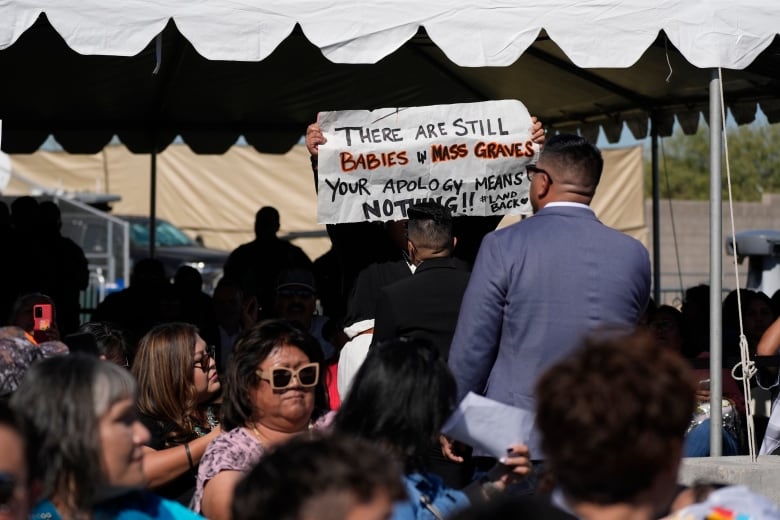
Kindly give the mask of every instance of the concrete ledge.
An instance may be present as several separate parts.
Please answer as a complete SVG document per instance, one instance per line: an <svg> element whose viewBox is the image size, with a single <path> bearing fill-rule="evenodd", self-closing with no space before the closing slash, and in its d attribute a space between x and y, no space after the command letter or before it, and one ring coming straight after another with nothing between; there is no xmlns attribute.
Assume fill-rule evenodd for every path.
<svg viewBox="0 0 780 520"><path fill-rule="evenodd" d="M760 456L755 463L751 461L749 456L731 456L727 457L684 458L679 475L679 483L689 485L698 480L711 481L732 484L742 484L747 486L750 490L765 496L777 504L780 504L780 456Z"/></svg>

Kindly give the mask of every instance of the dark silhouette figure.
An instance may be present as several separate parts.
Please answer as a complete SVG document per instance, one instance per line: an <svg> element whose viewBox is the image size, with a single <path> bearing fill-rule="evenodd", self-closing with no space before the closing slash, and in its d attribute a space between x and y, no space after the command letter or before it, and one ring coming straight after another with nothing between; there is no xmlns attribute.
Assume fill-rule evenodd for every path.
<svg viewBox="0 0 780 520"><path fill-rule="evenodd" d="M203 281L201 274L197 269L189 266L181 266L175 273L173 285L174 292L180 303L181 320L197 326L201 336L208 345L216 345L218 341L218 335L217 324L211 297L202 291Z"/></svg>
<svg viewBox="0 0 780 520"><path fill-rule="evenodd" d="M239 281L247 292L256 295L264 317L272 314L275 295L275 283L280 273L286 269L299 268L312 269L312 262L300 248L276 236L280 226L279 212L273 207L263 207L257 212L255 222L255 240L240 246L231 253L223 268L225 276Z"/></svg>
<svg viewBox="0 0 780 520"><path fill-rule="evenodd" d="M161 311L162 303L169 301L172 289L166 277L164 267L159 260L146 258L136 263L131 274L130 286L122 291L110 294L98 305L93 315L93 321L105 321L115 324L126 332L129 342L131 353L131 360L135 353L135 347L142 336L161 320Z"/></svg>
<svg viewBox="0 0 780 520"><path fill-rule="evenodd" d="M53 298L58 310L58 325L63 336L75 332L80 324L80 292L88 287L89 279L88 263L83 251L74 241L61 235L62 220L59 207L53 201L44 201L39 204L40 235L43 239L42 245L44 249L39 259L41 266L39 281L39 290Z"/></svg>

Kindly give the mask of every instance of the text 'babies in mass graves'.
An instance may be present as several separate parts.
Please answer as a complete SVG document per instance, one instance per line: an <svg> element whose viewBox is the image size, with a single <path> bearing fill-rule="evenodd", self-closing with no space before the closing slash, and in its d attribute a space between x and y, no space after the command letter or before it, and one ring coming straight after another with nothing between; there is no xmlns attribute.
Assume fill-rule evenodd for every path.
<svg viewBox="0 0 780 520"><path fill-rule="evenodd" d="M457 143L446 145L434 143L430 145L430 156L426 150L416 152L416 159L421 165L428 160L434 163L453 160L468 157L470 152L477 158L488 159L532 157L535 153L532 141L516 142L509 144L484 140L476 141L471 151L467 143ZM414 140L454 136L459 137L479 136L484 137L509 135L500 116L494 119L465 120L459 117L449 124L441 122L418 125ZM406 166L410 161L408 151L399 147L398 151L355 153L343 151L339 154L341 170L345 173L358 170L373 170L383 167ZM343 126L334 128L334 132L343 133L347 146L386 143L404 143L401 128L383 127Z"/></svg>

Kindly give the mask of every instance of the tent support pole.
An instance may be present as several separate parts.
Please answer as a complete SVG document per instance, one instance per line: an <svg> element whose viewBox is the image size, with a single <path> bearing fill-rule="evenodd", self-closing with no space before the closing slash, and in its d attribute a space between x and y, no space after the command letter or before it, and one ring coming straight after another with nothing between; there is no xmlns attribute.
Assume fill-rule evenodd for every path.
<svg viewBox="0 0 780 520"><path fill-rule="evenodd" d="M150 177L150 211L149 234L149 258L155 258L156 229L156 197L157 175L157 155L156 144L152 150L151 154Z"/></svg>
<svg viewBox="0 0 780 520"><path fill-rule="evenodd" d="M661 262L660 239L660 185L658 159L658 131L656 121L655 114L651 114L651 158L652 180L652 222L653 272L653 297L656 305L661 305Z"/></svg>
<svg viewBox="0 0 780 520"><path fill-rule="evenodd" d="M721 409L722 387L722 312L721 308L722 292L722 227L721 134L723 129L721 124L720 83L717 69L712 69L709 84L710 171L710 327L710 375L711 381L710 392L710 456L720 456L722 452L722 413Z"/></svg>

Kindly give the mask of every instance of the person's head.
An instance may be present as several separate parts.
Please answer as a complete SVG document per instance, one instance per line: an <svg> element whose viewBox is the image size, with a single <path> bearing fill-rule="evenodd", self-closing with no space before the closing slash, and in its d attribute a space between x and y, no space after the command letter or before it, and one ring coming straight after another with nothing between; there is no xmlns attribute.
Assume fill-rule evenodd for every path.
<svg viewBox="0 0 780 520"><path fill-rule="evenodd" d="M202 274L192 266L184 265L178 268L174 276L174 287L183 294L194 294L196 295L202 291L203 281Z"/></svg>
<svg viewBox="0 0 780 520"><path fill-rule="evenodd" d="M594 194L602 173L603 161L601 153L596 147L580 136L568 134L557 134L546 142L535 165L527 165L527 171L530 177L529 195L534 213L550 202L561 201L579 202L589 204Z"/></svg>
<svg viewBox="0 0 780 520"><path fill-rule="evenodd" d="M451 211L446 207L438 203L430 201L417 204L409 208L407 214L409 218L407 229L407 245L410 259L412 263L417 264L421 261L430 258L451 256L455 243L452 230L452 218Z"/></svg>
<svg viewBox="0 0 780 520"><path fill-rule="evenodd" d="M89 322L82 325L78 330L79 333L89 334L94 338L99 357L104 360L109 361L126 368L130 368L129 357L129 351L126 337L121 329L107 322Z"/></svg>
<svg viewBox="0 0 780 520"><path fill-rule="evenodd" d="M223 277L219 281L214 291L212 302L217 323L221 326L231 331L239 329L241 322L244 299L244 292L240 283L232 279Z"/></svg>
<svg viewBox="0 0 780 520"><path fill-rule="evenodd" d="M662 305L651 312L648 324L654 334L655 340L658 345L672 350L682 354L683 346L682 323L682 313L674 307L667 305Z"/></svg>
<svg viewBox="0 0 780 520"><path fill-rule="evenodd" d="M272 518L279 520L385 520L391 515L393 502L404 498L400 467L393 458L373 444L359 439L331 436L317 439L296 438L278 447L264 458L235 488L231 517L235 520L247 520L255 518Z"/></svg>
<svg viewBox="0 0 780 520"><path fill-rule="evenodd" d="M408 222L405 218L401 220L393 220L384 222L383 226L389 243L391 247L400 249L406 251L407 249L407 228Z"/></svg>
<svg viewBox="0 0 780 520"><path fill-rule="evenodd" d="M710 289L708 285L701 284L686 289L681 311L683 316L684 355L690 358L696 357L703 351L709 351L709 315Z"/></svg>
<svg viewBox="0 0 780 520"><path fill-rule="evenodd" d="M455 407L456 393L456 384L452 375L437 349L428 340L402 337L383 342L372 348L355 377L346 400L342 403L335 420L335 428L337 432L370 440L389 447L404 459L408 470L416 469L438 437L440 428Z"/></svg>
<svg viewBox="0 0 780 520"><path fill-rule="evenodd" d="M312 271L298 268L281 271L277 280L275 306L276 314L279 318L299 323L304 329L308 330L311 324L316 306L316 297L315 280Z"/></svg>
<svg viewBox="0 0 780 520"><path fill-rule="evenodd" d="M765 293L757 291L751 291L743 305L743 323L744 331L749 343L750 347L754 351L761 337L775 320L775 315L771 300Z"/></svg>
<svg viewBox="0 0 780 520"><path fill-rule="evenodd" d="M51 305L52 313L52 318L50 326L45 335L45 340L59 340L59 333L57 325L57 318L56 307L52 298L46 295L39 293L28 293L17 298L14 302L11 309L11 314L9 318L9 325L18 327L33 335L35 321L33 307L36 305L46 304Z"/></svg>
<svg viewBox="0 0 780 520"><path fill-rule="evenodd" d="M259 209L256 214L254 227L255 233L257 238L267 238L275 236L280 227L280 216L278 211L273 207L267 206Z"/></svg>
<svg viewBox="0 0 780 520"><path fill-rule="evenodd" d="M141 413L155 418L174 422L179 430L172 433L172 440L176 442L187 439L192 435L194 426L192 419L198 404L206 402L213 398L220 389L220 385L213 348L207 346L194 325L183 323L166 323L154 327L140 340L137 352L132 365L132 372L138 381L140 392L138 402L138 408Z"/></svg>
<svg viewBox="0 0 780 520"><path fill-rule="evenodd" d="M146 485L143 470L143 446L149 439L149 432L139 421L135 411L136 383L131 374L122 368L87 355L71 355L45 359L34 364L27 373L19 389L11 399L11 406L23 420L36 455L35 467L41 471L42 497L55 500L69 511L62 516L75 516L76 512L89 511L94 504L107 494L107 488L138 488Z"/></svg>
<svg viewBox="0 0 780 520"><path fill-rule="evenodd" d="M228 360L224 381L224 389L222 409L222 428L226 430L258 423L281 432L293 433L298 431L309 423L316 406L324 407L326 403L322 373L322 352L315 339L290 322L282 320L266 320L243 332L236 342Z"/></svg>
<svg viewBox="0 0 780 520"><path fill-rule="evenodd" d="M37 486L33 476L33 469L35 465L35 454L30 444L26 441L24 430L17 416L5 401L0 401L0 520L21 520L29 518L29 512L36 498Z"/></svg>
<svg viewBox="0 0 780 520"><path fill-rule="evenodd" d="M130 281L130 287L143 290L158 289L168 284L168 280L166 276L164 265L158 259L152 258L146 258L138 261L134 264L131 274Z"/></svg>
<svg viewBox="0 0 780 520"><path fill-rule="evenodd" d="M617 504L642 505L664 510L674 495L684 436L693 412L695 387L689 365L679 354L656 345L648 334L587 340L585 346L546 371L537 383L537 424L542 436L542 447L546 460L562 491L573 507L584 504L603 506Z"/></svg>
<svg viewBox="0 0 780 520"><path fill-rule="evenodd" d="M744 289L732 290L724 300L722 309L723 335L723 356L728 360L740 358L740 314L739 309L741 304L742 330L746 338L750 355L755 355L756 348L763 335L775 319L775 315L771 299L763 292Z"/></svg>
<svg viewBox="0 0 780 520"><path fill-rule="evenodd" d="M30 233L35 231L38 226L40 217L39 206L37 200L30 196L23 196L15 199L11 204L11 221L15 230L20 233Z"/></svg>
<svg viewBox="0 0 780 520"><path fill-rule="evenodd" d="M42 229L47 236L58 235L62 227L61 214L59 207L54 201L42 201L39 205L39 210L40 224Z"/></svg>

